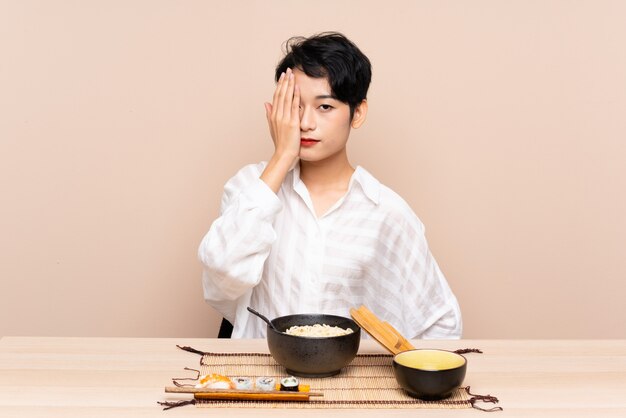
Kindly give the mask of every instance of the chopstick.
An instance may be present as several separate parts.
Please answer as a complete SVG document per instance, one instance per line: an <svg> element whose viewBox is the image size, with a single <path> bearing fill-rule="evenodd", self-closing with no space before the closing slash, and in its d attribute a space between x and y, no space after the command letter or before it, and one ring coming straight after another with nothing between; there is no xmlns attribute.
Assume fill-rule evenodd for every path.
<svg viewBox="0 0 626 418"><path fill-rule="evenodd" d="M405 351L415 349L415 347L401 334L395 329L392 325L385 321L386 322L382 322L383 326L395 335L396 335L398 339L394 347L401 351Z"/></svg>
<svg viewBox="0 0 626 418"><path fill-rule="evenodd" d="M275 394L251 393L238 393L231 392L227 393L197 393L193 395L197 399L229 400L255 400L278 401L308 401L312 393L296 392L284 392Z"/></svg>
<svg viewBox="0 0 626 418"><path fill-rule="evenodd" d="M223 389L197 388L177 387L165 387L165 393L192 393L196 399L234 400L260 400L283 401L308 401L310 396L323 396L322 392L298 392L276 391L239 390Z"/></svg>
<svg viewBox="0 0 626 418"><path fill-rule="evenodd" d="M392 354L396 354L400 351L395 346L397 341L397 337L393 335L385 328L382 325L379 321L374 320L365 313L361 311L361 307L359 310L353 308L349 311L352 317L358 325L370 335Z"/></svg>
<svg viewBox="0 0 626 418"><path fill-rule="evenodd" d="M393 327L389 323L381 321L368 309L363 305L357 309L350 309L350 313L355 322L391 353L395 355L403 351L414 349L414 346Z"/></svg>

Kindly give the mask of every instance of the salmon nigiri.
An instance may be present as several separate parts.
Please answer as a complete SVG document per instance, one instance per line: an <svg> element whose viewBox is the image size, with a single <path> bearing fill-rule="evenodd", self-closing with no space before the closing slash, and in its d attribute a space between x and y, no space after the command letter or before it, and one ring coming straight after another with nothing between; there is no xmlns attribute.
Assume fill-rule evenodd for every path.
<svg viewBox="0 0 626 418"><path fill-rule="evenodd" d="M232 380L225 376L217 374L210 374L204 375L199 377L199 383L194 386L197 388L225 389L234 389L235 385Z"/></svg>

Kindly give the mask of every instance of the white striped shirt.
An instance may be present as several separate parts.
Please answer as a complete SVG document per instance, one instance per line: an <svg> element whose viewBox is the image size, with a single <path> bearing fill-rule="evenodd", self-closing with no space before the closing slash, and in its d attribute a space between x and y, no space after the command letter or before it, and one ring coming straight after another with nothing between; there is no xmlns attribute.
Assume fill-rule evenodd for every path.
<svg viewBox="0 0 626 418"><path fill-rule="evenodd" d="M321 217L317 217L307 188L300 178L298 163L287 175L277 195L259 178L267 163L263 162L243 167L225 186L220 217L215 220L200 244L199 257L204 266L203 283L205 300L234 325L233 338L260 338L265 336L266 324L246 310L249 305L270 318L297 313L324 313L350 317L349 308L365 305L380 318L387 321L408 338L460 338L462 329L461 315L457 301L428 248L423 225L405 201L393 191L380 183L363 168L357 167L352 176L347 193Z"/></svg>

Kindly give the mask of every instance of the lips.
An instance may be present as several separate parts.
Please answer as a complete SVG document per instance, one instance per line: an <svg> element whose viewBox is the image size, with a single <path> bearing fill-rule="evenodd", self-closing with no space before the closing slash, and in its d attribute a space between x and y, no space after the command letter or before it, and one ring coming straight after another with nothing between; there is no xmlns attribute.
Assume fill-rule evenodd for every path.
<svg viewBox="0 0 626 418"><path fill-rule="evenodd" d="M301 146L311 146L321 141L311 138L301 138Z"/></svg>

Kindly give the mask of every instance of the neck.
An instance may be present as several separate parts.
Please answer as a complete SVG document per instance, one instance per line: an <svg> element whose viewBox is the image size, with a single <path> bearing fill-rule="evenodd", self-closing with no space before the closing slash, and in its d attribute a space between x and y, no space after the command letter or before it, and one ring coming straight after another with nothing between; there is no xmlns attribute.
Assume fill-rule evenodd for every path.
<svg viewBox="0 0 626 418"><path fill-rule="evenodd" d="M347 190L350 179L355 170L349 162L345 153L331 160L317 161L300 161L300 177L309 190L334 189L338 189Z"/></svg>

